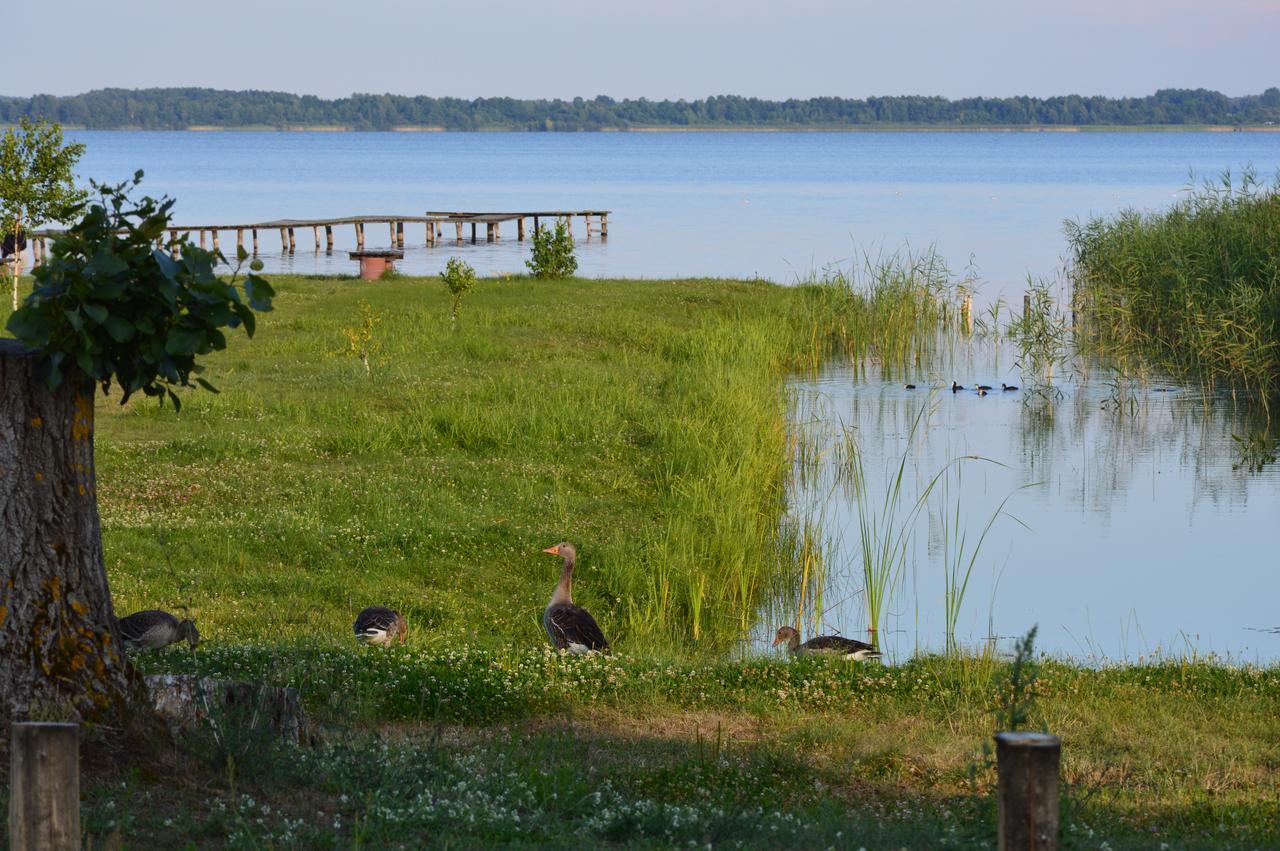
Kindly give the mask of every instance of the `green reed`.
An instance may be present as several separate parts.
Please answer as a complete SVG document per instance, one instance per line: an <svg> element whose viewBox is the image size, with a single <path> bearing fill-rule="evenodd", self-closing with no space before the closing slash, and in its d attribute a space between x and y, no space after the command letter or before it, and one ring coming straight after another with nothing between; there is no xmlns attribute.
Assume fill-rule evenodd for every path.
<svg viewBox="0 0 1280 851"><path fill-rule="evenodd" d="M1217 182L1188 187L1188 196L1166 211L1152 214L1129 209L1111 218L1065 223L1073 258L1071 274L1077 288L1090 343L1108 357L1149 364L1176 377L1200 381L1209 389L1219 386L1260 394L1265 404L1280 391L1280 204L1279 181L1269 186L1248 169L1237 180L1227 171Z"/></svg>

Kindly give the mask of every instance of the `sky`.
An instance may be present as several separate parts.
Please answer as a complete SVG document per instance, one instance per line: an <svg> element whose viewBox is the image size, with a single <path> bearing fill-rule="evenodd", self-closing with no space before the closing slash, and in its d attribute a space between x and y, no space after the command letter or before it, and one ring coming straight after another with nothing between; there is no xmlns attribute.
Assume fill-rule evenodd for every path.
<svg viewBox="0 0 1280 851"><path fill-rule="evenodd" d="M179 86L277 90L333 98L357 92L439 96L543 98L606 95L617 98L692 99L720 93L768 98L925 94L949 97L1071 94L1141 97L1160 88L1210 88L1231 95L1252 94L1280 82L1280 0L766 0L484 0L480 2L392 0L364 3L287 0L221 0L210 5L143 0L3 1L4 29L24 36L6 40L0 95L73 94L104 87L142 88Z"/></svg>

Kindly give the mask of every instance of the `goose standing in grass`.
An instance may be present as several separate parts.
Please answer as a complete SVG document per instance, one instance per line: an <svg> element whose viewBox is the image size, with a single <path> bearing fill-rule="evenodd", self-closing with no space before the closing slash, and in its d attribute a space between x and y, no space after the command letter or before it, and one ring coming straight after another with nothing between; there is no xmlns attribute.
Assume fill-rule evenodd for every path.
<svg viewBox="0 0 1280 851"><path fill-rule="evenodd" d="M576 561L576 550L572 544L565 542L546 549L542 552L561 556L563 565L560 579L544 612L543 621L544 627L553 645L558 649L566 650L574 654L583 654L595 651L606 653L611 649L602 631L590 613L573 603L571 592L572 575Z"/></svg>
<svg viewBox="0 0 1280 851"><path fill-rule="evenodd" d="M835 635L819 636L801 644L799 631L789 626L782 626L777 631L773 646L785 643L789 653L796 656L817 655L838 655L847 660L858 661L879 658L883 655L871 645L863 642Z"/></svg>
<svg viewBox="0 0 1280 851"><path fill-rule="evenodd" d="M403 616L391 609L376 606L366 608L359 613L354 624L354 630L357 640L376 646L390 646L396 638L403 644L407 637L407 623Z"/></svg>
<svg viewBox="0 0 1280 851"><path fill-rule="evenodd" d="M180 620L173 615L162 610L144 610L117 620L117 630L126 648L130 650L150 650L159 649L186 640L190 647L194 648L200 640L199 633L193 620L189 619Z"/></svg>

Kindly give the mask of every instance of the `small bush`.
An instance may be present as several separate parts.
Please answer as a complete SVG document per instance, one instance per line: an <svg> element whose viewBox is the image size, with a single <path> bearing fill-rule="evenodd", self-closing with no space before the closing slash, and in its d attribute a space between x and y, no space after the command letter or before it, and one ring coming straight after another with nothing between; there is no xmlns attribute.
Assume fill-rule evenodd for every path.
<svg viewBox="0 0 1280 851"><path fill-rule="evenodd" d="M577 260L574 254L574 241L563 221L558 221L554 229L540 228L534 233L531 258L525 263L535 278L554 279L569 277L577 270Z"/></svg>
<svg viewBox="0 0 1280 851"><path fill-rule="evenodd" d="M448 260L445 270L439 276L451 295L451 319L456 320L459 314L463 297L475 286L476 276L474 268L459 258L453 257Z"/></svg>

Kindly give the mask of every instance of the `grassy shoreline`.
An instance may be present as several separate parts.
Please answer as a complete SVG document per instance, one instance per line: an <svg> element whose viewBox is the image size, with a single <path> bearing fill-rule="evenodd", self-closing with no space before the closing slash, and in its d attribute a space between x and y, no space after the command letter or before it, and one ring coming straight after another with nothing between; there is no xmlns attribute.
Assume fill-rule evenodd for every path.
<svg viewBox="0 0 1280 851"><path fill-rule="evenodd" d="M899 362L923 357L912 331L937 323L939 276L910 260L855 299L847 283L790 287L746 281L481 281L451 327L447 294L437 278L273 279L279 298L252 341L235 338L204 374L222 393L186 393L181 415L147 402L97 401L97 470L106 557L117 610L191 607L208 644L142 658L141 667L297 686L322 738L315 747L293 750L224 718L154 761L90 766L84 780L84 823L95 847L176 844L199 848L493 847L994 847L993 770L982 749L994 731L1006 664L989 656L924 657L891 667L731 655L763 597L795 582L798 554L779 527L790 460L786 377L821 364L837 346ZM1064 736L1064 848L1253 848L1280 844L1280 669L1177 662L1092 669L1043 660L1030 722ZM559 566L540 549L568 537L583 557L574 596L594 611L619 653L580 660L548 652L539 619ZM397 606L411 621L409 645L385 653L352 646L353 611L373 603ZM366 340L367 370L343 331Z"/></svg>

